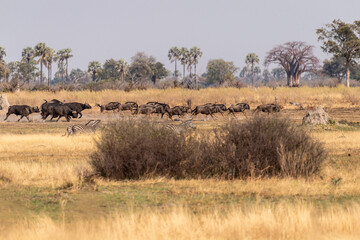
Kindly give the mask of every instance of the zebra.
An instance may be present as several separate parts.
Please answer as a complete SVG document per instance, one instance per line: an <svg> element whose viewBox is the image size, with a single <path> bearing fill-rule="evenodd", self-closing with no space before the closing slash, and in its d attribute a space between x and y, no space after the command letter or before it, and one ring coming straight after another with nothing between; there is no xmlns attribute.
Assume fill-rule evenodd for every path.
<svg viewBox="0 0 360 240"><path fill-rule="evenodd" d="M62 136L66 136L74 135L80 133L95 133L99 124L101 120L90 120L89 122L84 125L78 124L67 127L67 128L64 135Z"/></svg>
<svg viewBox="0 0 360 240"><path fill-rule="evenodd" d="M167 129L168 129L173 132L179 134L181 134L187 131L188 128L196 129L196 128L195 124L191 121L193 120L191 119L177 125L173 124L168 124L164 127Z"/></svg>

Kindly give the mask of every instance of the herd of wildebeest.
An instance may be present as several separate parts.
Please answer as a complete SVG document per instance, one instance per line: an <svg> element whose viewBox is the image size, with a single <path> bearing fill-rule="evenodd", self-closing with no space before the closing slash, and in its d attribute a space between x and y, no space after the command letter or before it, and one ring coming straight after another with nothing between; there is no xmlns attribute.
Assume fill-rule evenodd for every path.
<svg viewBox="0 0 360 240"><path fill-rule="evenodd" d="M104 105L96 104L95 106L100 107L100 112L109 111L129 111L134 115L138 114L149 115L155 113L161 115L161 119L165 114L173 121L173 116L177 116L180 118L189 113L193 116L200 114L209 115L213 118L215 113L221 113L228 112L229 114L242 113L246 116L244 112L251 109L248 103L238 103L234 105L232 104L227 108L225 104L209 103L197 106L192 109L191 104L191 100L187 100L187 106L175 106L171 108L168 104L155 101L140 105L135 102L130 101L123 104L119 102L110 102ZM81 118L83 110L93 108L87 103L69 102L69 103L60 101L56 99L49 101L45 100L41 107L31 107L27 105L13 105L9 107L4 121L12 114L20 116L19 122L25 116L29 122L30 121L29 116L32 113L40 113L43 120L47 120L47 117L51 116L50 121L57 117L56 121L63 117L69 122L71 118ZM258 112L273 113L278 112L283 108L276 103L260 105L254 110L254 113Z"/></svg>

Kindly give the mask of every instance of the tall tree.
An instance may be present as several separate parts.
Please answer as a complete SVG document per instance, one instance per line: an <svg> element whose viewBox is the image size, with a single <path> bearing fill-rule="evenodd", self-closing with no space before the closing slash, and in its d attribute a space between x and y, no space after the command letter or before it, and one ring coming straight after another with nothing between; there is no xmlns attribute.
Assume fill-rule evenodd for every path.
<svg viewBox="0 0 360 240"><path fill-rule="evenodd" d="M177 47L173 47L169 50L168 55L168 57L171 62L175 62L175 70L174 74L177 79L177 60L179 60L181 55L181 52L179 48Z"/></svg>
<svg viewBox="0 0 360 240"><path fill-rule="evenodd" d="M289 87L294 87L300 85L300 77L302 73L307 72L314 71L318 66L319 61L313 54L313 46L307 44L304 42L293 41L295 42L288 42L283 45L278 46L272 49L267 55L264 62L266 66L272 63L277 63L283 67L287 75L287 83Z"/></svg>
<svg viewBox="0 0 360 240"><path fill-rule="evenodd" d="M119 63L120 62L116 60L111 58L106 60L103 66L103 70L101 75L102 79L110 79L114 81L120 79L120 74L119 67L120 69Z"/></svg>
<svg viewBox="0 0 360 240"><path fill-rule="evenodd" d="M207 77L207 81L210 83L217 83L221 84L227 81L233 81L235 78L234 73L239 70L238 69L233 63L234 62L227 62L222 59L213 59L215 60L210 60L207 65L207 71L206 75Z"/></svg>
<svg viewBox="0 0 360 240"><path fill-rule="evenodd" d="M34 48L34 55L35 57L39 57L38 62L39 64L40 62L40 82L43 83L43 65L47 66L46 57L46 44L44 43L38 43Z"/></svg>
<svg viewBox="0 0 360 240"><path fill-rule="evenodd" d="M91 73L93 81L95 82L96 80L96 78L101 71L101 63L97 61L93 61L89 63L88 68L88 72Z"/></svg>
<svg viewBox="0 0 360 240"><path fill-rule="evenodd" d="M254 77L255 71L254 73L255 68L255 64L259 64L259 57L254 53L249 53L246 57L245 62L249 68L249 64L251 67L250 66L251 72L251 78L252 86L254 86Z"/></svg>
<svg viewBox="0 0 360 240"><path fill-rule="evenodd" d="M6 57L6 53L5 49L6 48L0 47L0 61L2 61L4 57L5 55Z"/></svg>
<svg viewBox="0 0 360 240"><path fill-rule="evenodd" d="M348 88L350 85L350 69L351 65L356 59L360 57L360 37L359 39L360 31L360 21L356 21L352 24L345 23L340 20L333 20L333 22L329 24L325 25L325 27L317 29L316 33L318 34L318 40L323 43L322 49L328 53L332 53L336 57L344 57L346 61L346 84Z"/></svg>
<svg viewBox="0 0 360 240"><path fill-rule="evenodd" d="M27 47L22 50L22 58L28 65L28 71L32 70L31 69L31 63L30 65L32 58L33 60L34 55L34 51L31 47ZM26 81L28 85L30 81L30 72L27 73L27 77Z"/></svg>
<svg viewBox="0 0 360 240"><path fill-rule="evenodd" d="M46 50L46 59L48 71L48 86L50 86L50 84L52 77L52 66L55 56L55 50L49 47L47 47Z"/></svg>
<svg viewBox="0 0 360 240"><path fill-rule="evenodd" d="M65 53L64 49L61 49L60 51L59 49L54 57L54 61L58 62L58 73L60 76L62 82L64 81L65 67L64 68L65 63L64 65L65 57Z"/></svg>
<svg viewBox="0 0 360 240"><path fill-rule="evenodd" d="M196 66L199 60L202 56L203 53L202 52L199 47L194 46L194 47L190 49L190 55L192 56L192 60L194 65L195 83L196 88L198 88L196 72Z"/></svg>
<svg viewBox="0 0 360 240"><path fill-rule="evenodd" d="M124 81L124 77L128 70L128 64L126 60L124 59L120 59L118 62L118 71L120 72L121 80L122 81Z"/></svg>
<svg viewBox="0 0 360 240"><path fill-rule="evenodd" d="M129 67L129 73L131 77L131 81L134 81L138 83L149 81L153 80L154 73L152 65L156 63L156 59L154 57L146 55L144 52L138 52L131 58L132 62Z"/></svg>
<svg viewBox="0 0 360 240"><path fill-rule="evenodd" d="M183 66L183 77L184 79L186 75L185 74L185 67L186 67L189 55L189 50L187 48L183 47L180 50L180 61Z"/></svg>
<svg viewBox="0 0 360 240"><path fill-rule="evenodd" d="M5 48L1 47L0 48L0 79L4 78L7 82L8 77L7 77L9 73L9 70L6 63L5 62L3 58L7 55L6 54Z"/></svg>
<svg viewBox="0 0 360 240"><path fill-rule="evenodd" d="M68 48L67 48L63 50L63 56L65 60L66 72L66 78L67 82L69 80L68 71L69 62L69 58L73 57L72 53L71 55L72 49Z"/></svg>

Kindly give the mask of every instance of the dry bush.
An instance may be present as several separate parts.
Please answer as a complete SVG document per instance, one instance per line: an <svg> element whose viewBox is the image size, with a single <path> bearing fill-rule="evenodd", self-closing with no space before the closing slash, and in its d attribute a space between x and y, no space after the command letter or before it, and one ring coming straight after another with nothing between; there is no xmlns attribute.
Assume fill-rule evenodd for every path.
<svg viewBox="0 0 360 240"><path fill-rule="evenodd" d="M152 177L195 178L234 178L281 177L285 176L296 177L307 177L318 172L321 164L326 156L324 148L319 142L313 140L307 132L286 120L257 117L245 123L234 121L215 131L212 138L208 135L194 137L183 135L179 135L148 120L139 121L123 120L110 124L103 132L101 137L97 143L97 150L91 157L91 164L97 173L107 178L116 179L135 179Z"/></svg>
<svg viewBox="0 0 360 240"><path fill-rule="evenodd" d="M274 118L255 117L255 118L244 123L237 121L233 121L223 127L221 131L217 131L215 144L218 146L214 149L218 149L216 158L225 165L229 175L233 178L260 177L288 176L292 177L309 176L318 172L321 164L326 156L325 150L322 144L312 139L309 133L302 128L295 125L287 120Z"/></svg>
<svg viewBox="0 0 360 240"><path fill-rule="evenodd" d="M188 148L192 139L186 139L185 135L179 135L172 131L148 120L121 120L110 124L103 130L101 138L97 142L97 151L91 155L91 164L94 168L101 176L113 179L137 179L151 177L162 176L178 178L185 178L185 170L190 167L185 162L192 154L192 148Z"/></svg>

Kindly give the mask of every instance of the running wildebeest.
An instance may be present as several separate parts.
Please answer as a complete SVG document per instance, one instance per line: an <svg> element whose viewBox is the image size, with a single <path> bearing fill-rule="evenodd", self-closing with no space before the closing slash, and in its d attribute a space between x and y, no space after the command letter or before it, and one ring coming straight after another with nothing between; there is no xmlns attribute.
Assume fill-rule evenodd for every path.
<svg viewBox="0 0 360 240"><path fill-rule="evenodd" d="M96 106L100 107L100 112L103 112L104 110L108 111L113 110L114 112L117 108L118 112L120 109L120 102L109 102L108 104L104 105L96 104Z"/></svg>
<svg viewBox="0 0 360 240"><path fill-rule="evenodd" d="M260 112L264 112L269 114L272 113L276 112L280 112L280 111L282 108L283 107L277 104L267 104L265 105L260 105L255 109L254 113Z"/></svg>
<svg viewBox="0 0 360 240"><path fill-rule="evenodd" d="M138 108L138 104L135 102L130 101L128 102L123 103L125 104L120 104L119 109L122 111L130 110L130 112L136 111Z"/></svg>
<svg viewBox="0 0 360 240"><path fill-rule="evenodd" d="M30 122L29 118L29 114L37 112L40 112L38 107L31 107L27 105L13 105L8 108L8 113L7 111L6 117L4 120L5 122L9 116L9 115L13 114L17 115L21 115L20 119L17 120L19 121L24 117L26 117L29 122Z"/></svg>
<svg viewBox="0 0 360 240"><path fill-rule="evenodd" d="M152 113L156 113L161 114L161 118L163 118L164 114L166 114L166 112L171 120L172 118L170 111L170 107L168 104L156 102L148 102L148 103L141 105L138 110L134 112L134 114L138 114L139 112L143 114L148 114L148 112ZM153 110L146 110L146 111L144 110L149 108L150 109L152 108ZM144 109L140 111L139 109ZM142 113L145 111L147 113Z"/></svg>
<svg viewBox="0 0 360 240"><path fill-rule="evenodd" d="M197 114L201 114L210 115L213 119L214 117L213 113L221 112L221 110L219 106L207 105L199 105L201 106L196 106L192 111L192 116L196 116Z"/></svg>
<svg viewBox="0 0 360 240"><path fill-rule="evenodd" d="M249 104L245 103L239 103L235 105L230 104L232 105L228 108L229 114L232 113L234 116L235 118L235 112L242 112L246 117L245 112L245 110L250 110L250 108Z"/></svg>
<svg viewBox="0 0 360 240"><path fill-rule="evenodd" d="M79 118L83 117L82 116L81 110L82 111L86 109L91 109L92 107L87 103L81 104L83 103L74 102L70 102L72 103L64 103L64 105L69 106L72 111L76 111L79 115Z"/></svg>
<svg viewBox="0 0 360 240"><path fill-rule="evenodd" d="M63 104L59 104L57 105L52 105L48 106L47 113L48 114L45 118L49 115L52 115L50 122L53 118L58 117L57 122L61 117L65 117L68 122L69 122L71 117L73 118L77 118L78 117L78 113L76 111L72 111L70 107Z"/></svg>

